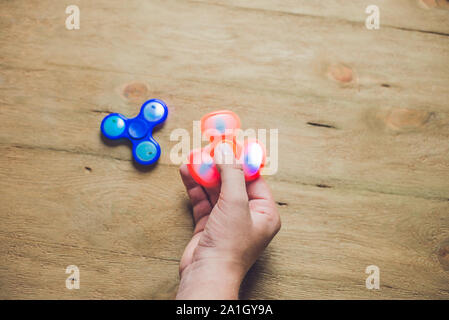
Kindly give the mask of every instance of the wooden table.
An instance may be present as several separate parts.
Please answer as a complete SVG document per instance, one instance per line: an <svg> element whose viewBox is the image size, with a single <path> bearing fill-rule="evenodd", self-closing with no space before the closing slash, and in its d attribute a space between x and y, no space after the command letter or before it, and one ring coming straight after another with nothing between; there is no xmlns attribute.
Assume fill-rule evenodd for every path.
<svg viewBox="0 0 449 320"><path fill-rule="evenodd" d="M179 282L178 262L193 229L188 201L175 164L170 161L169 150L178 142L170 140L170 133L178 127L192 131L192 121L213 110L228 108L238 113L245 128L279 128L279 169L276 175L267 177L279 206L283 228L247 276L241 291L242 298L271 299L336 299L449 298L449 13L447 0L373 0L351 1L261 0L70 1L80 7L80 29L68 31L65 26L66 1L1 1L0 6L0 219L1 229L0 298L90 298L173 299ZM109 112L119 112L130 117L136 115L143 100L157 97L167 102L171 112L164 127L154 135L164 150L157 166L147 171L133 163L129 144L111 144L100 136L99 123ZM380 8L380 30L367 30L365 8L372 3ZM380 290L367 290L365 267L376 264L380 270ZM68 290L65 285L68 265L77 265L80 271L80 289Z"/></svg>

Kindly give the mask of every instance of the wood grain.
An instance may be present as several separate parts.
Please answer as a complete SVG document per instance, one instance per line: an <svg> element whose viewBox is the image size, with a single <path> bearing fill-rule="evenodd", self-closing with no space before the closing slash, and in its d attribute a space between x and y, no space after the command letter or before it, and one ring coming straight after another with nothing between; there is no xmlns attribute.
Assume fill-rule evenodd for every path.
<svg viewBox="0 0 449 320"><path fill-rule="evenodd" d="M369 31L364 27L366 1L197 1L72 1L81 9L81 30L65 30L65 4L55 1L0 2L0 211L1 231L0 298L141 298L148 299L173 298L176 292L178 262L192 229L188 202L175 165L170 161L169 150L177 143L169 138L174 128L192 129L192 121L211 111L227 107L239 114L244 128L279 128L279 172L268 178L282 215L283 229L247 276L241 292L242 298L299 299L305 298L370 299L403 298L449 298L448 248L449 234L449 37L449 13L443 1L368 1L381 7L381 30ZM167 123L154 135L164 149L158 164L150 170L133 164L129 145L110 143L99 134L100 121L109 111L135 116L141 103L151 97L162 98L171 108ZM365 289L365 267L374 263L381 269L381 291ZM81 268L81 290L65 289L65 268L72 263Z"/></svg>

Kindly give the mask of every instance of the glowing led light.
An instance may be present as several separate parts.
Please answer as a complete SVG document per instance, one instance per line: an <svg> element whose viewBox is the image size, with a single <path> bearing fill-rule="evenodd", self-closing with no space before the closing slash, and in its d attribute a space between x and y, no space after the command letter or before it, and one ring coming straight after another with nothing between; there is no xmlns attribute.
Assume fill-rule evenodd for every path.
<svg viewBox="0 0 449 320"><path fill-rule="evenodd" d="M108 135L112 137L116 137L120 135L124 132L125 128L125 123L123 119L118 116L114 115L112 115L107 118L104 122L103 126L104 130Z"/></svg>
<svg viewBox="0 0 449 320"><path fill-rule="evenodd" d="M257 171L260 167L262 163L263 159L263 151L260 145L256 143L252 143L248 146L247 163L251 170L253 170Z"/></svg>
<svg viewBox="0 0 449 320"><path fill-rule="evenodd" d="M219 116L216 120L215 126L216 124L216 128L221 134L225 133L226 128L226 124L225 120L220 117Z"/></svg>
<svg viewBox="0 0 449 320"><path fill-rule="evenodd" d="M203 176L207 174L208 172L209 174L209 171L212 165L212 163L202 163L200 166L199 170L199 174Z"/></svg>
<svg viewBox="0 0 449 320"><path fill-rule="evenodd" d="M157 121L163 117L165 113L165 109L164 108L160 103L156 102L152 102L147 104L144 108L143 113L146 120L151 121Z"/></svg>
<svg viewBox="0 0 449 320"><path fill-rule="evenodd" d="M157 149L155 145L152 142L148 141L144 141L137 145L136 150L136 156L142 161L148 162L154 159L158 153L157 154Z"/></svg>

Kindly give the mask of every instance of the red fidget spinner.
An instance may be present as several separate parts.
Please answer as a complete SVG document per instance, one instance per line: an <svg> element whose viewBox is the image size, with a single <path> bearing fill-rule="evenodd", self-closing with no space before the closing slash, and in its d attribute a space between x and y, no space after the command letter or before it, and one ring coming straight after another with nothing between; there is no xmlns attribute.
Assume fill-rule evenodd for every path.
<svg viewBox="0 0 449 320"><path fill-rule="evenodd" d="M201 149L196 149L191 151L189 158L188 168L191 175L197 182L203 186L208 187L217 186L220 182L220 175L214 162L214 152L216 147L224 143L228 144L231 148L235 157L242 165L246 181L250 181L259 177L261 168L265 165L266 156L264 147L260 142L255 139L248 139L244 141L243 146L237 141L236 136L237 130L240 129L240 119L233 111L224 110L208 113L201 120L201 133L210 140L210 144Z"/></svg>

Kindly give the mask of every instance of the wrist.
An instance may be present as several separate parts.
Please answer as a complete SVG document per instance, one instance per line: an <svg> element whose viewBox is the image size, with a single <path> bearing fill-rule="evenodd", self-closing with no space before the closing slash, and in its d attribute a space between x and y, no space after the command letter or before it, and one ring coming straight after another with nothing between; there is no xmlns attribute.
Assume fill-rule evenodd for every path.
<svg viewBox="0 0 449 320"><path fill-rule="evenodd" d="M237 299L240 286L246 271L237 263L221 260L214 261L194 261L183 270L181 274L181 278L178 293L176 299L182 299L218 300Z"/></svg>

